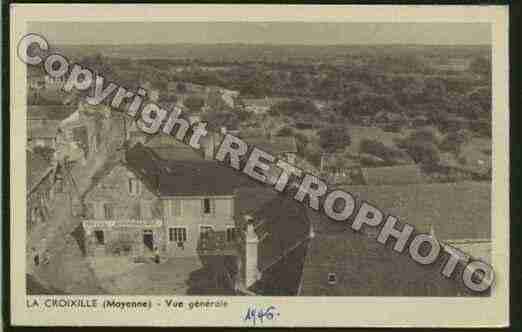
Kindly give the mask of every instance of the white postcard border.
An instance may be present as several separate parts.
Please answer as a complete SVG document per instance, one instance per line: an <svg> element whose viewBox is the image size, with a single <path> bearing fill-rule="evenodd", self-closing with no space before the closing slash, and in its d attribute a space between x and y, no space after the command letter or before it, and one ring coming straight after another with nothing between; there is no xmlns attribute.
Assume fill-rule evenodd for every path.
<svg viewBox="0 0 522 332"><path fill-rule="evenodd" d="M225 5L88 5L16 4L11 7L11 121L10 125L11 149L11 233L11 272L11 317L13 325L40 326L67 326L90 325L115 326L252 326L241 319L249 305L275 305L281 314L277 320L266 322L262 326L318 326L331 327L354 326L377 327L405 326L460 327L506 326L509 321L509 125L508 9L501 6L371 6ZM26 22L46 20L63 21L289 21L324 22L486 22L492 24L493 123L492 232L492 261L496 276L496 284L490 297L480 298L367 297L255 297L193 296L51 296L55 298L97 298L100 302L105 298L158 300L173 298L187 301L214 299L224 299L230 304L224 309L200 310L172 310L163 308L156 310L60 309L33 310L26 307L25 273L25 203L25 182L26 172L24 146L26 139L25 102L26 98L25 65L16 57L16 44L26 32Z"/></svg>

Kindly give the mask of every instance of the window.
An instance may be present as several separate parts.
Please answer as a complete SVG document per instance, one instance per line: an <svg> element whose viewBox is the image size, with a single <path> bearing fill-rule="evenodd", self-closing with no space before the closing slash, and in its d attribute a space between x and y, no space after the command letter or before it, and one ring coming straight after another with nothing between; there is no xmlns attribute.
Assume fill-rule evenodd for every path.
<svg viewBox="0 0 522 332"><path fill-rule="evenodd" d="M213 231L213 226L201 225L200 228L200 238L203 240L208 240L209 238L210 233Z"/></svg>
<svg viewBox="0 0 522 332"><path fill-rule="evenodd" d="M329 273L328 276L328 283L332 285L335 284L336 284L337 280L336 275L336 273Z"/></svg>
<svg viewBox="0 0 522 332"><path fill-rule="evenodd" d="M226 238L227 242L234 242L236 239L236 233L237 231L235 227L233 226L227 226L226 233Z"/></svg>
<svg viewBox="0 0 522 332"><path fill-rule="evenodd" d="M176 227L172 228L169 228L169 241L172 242L183 243L187 241L187 232L185 227Z"/></svg>
<svg viewBox="0 0 522 332"><path fill-rule="evenodd" d="M129 193L133 195L137 195L140 193L139 182L138 180L134 178L130 178L128 183L129 187Z"/></svg>
<svg viewBox="0 0 522 332"><path fill-rule="evenodd" d="M211 202L209 198L205 198L203 201L203 210L204 214L210 214L211 212Z"/></svg>
<svg viewBox="0 0 522 332"><path fill-rule="evenodd" d="M104 215L105 219L113 219L114 217L114 215L113 206L109 204L104 204Z"/></svg>
<svg viewBox="0 0 522 332"><path fill-rule="evenodd" d="M95 238L96 242L96 244L101 245L105 244L104 243L104 234L103 230L95 230L94 233Z"/></svg>

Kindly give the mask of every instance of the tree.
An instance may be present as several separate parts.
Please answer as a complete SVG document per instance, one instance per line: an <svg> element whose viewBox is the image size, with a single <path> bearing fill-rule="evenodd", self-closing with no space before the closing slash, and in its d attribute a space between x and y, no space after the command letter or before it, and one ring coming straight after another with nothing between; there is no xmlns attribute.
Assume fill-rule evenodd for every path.
<svg viewBox="0 0 522 332"><path fill-rule="evenodd" d="M181 94L182 94L186 93L187 89L185 84L181 82L179 82L178 84L177 82L176 88L177 92Z"/></svg>
<svg viewBox="0 0 522 332"><path fill-rule="evenodd" d="M33 148L33 152L40 155L46 160L50 162L54 158L54 154L55 150L49 147L43 146L36 146Z"/></svg>
<svg viewBox="0 0 522 332"><path fill-rule="evenodd" d="M438 139L435 133L432 130L425 129L421 130L417 130L404 139L397 142L399 147L405 149L414 161L418 163L429 165L437 164L440 160L440 154L438 148Z"/></svg>
<svg viewBox="0 0 522 332"><path fill-rule="evenodd" d="M491 113L492 94L490 86L484 86L475 89L468 94L466 100L467 98L468 103L476 103L481 107L479 116L486 118L489 118Z"/></svg>
<svg viewBox="0 0 522 332"><path fill-rule="evenodd" d="M102 75L106 78L115 79L115 73L112 66L110 64L108 58L104 57L101 53L96 53L83 57L80 62L83 66L88 68L96 72L101 75Z"/></svg>
<svg viewBox="0 0 522 332"><path fill-rule="evenodd" d="M433 130L429 129L419 129L410 134L410 135L406 140L410 142L419 142L429 144L433 144L438 145L438 139L437 135Z"/></svg>
<svg viewBox="0 0 522 332"><path fill-rule="evenodd" d="M440 144L439 146L441 150L445 151L449 151L454 153L459 156L462 145L470 141L471 136L469 132L462 130L459 131L453 131L447 134Z"/></svg>
<svg viewBox="0 0 522 332"><path fill-rule="evenodd" d="M295 118L305 116L318 116L319 112L316 106L312 102L307 100L295 99L291 100L279 102L272 106L269 111L269 114L273 116L287 116Z"/></svg>
<svg viewBox="0 0 522 332"><path fill-rule="evenodd" d="M401 151L391 147L387 146L380 141L367 139L363 139L360 143L360 152L363 153L376 156L384 160L387 164L391 165L399 163L400 161L404 159L404 153Z"/></svg>
<svg viewBox="0 0 522 332"><path fill-rule="evenodd" d="M222 127L233 128L237 128L239 125L239 118L236 112L220 111L212 111L207 113L206 113L204 117L208 124L206 128L216 131Z"/></svg>
<svg viewBox="0 0 522 332"><path fill-rule="evenodd" d="M342 149L347 146L351 145L351 138L347 130L344 126L333 126L329 127L326 127L318 131L319 139L319 144L323 151L328 153L332 153Z"/></svg>
<svg viewBox="0 0 522 332"><path fill-rule="evenodd" d="M408 153L415 162L428 165L432 165L437 164L440 160L440 154L438 149L436 145L422 142L410 142L404 146Z"/></svg>
<svg viewBox="0 0 522 332"><path fill-rule="evenodd" d="M292 127L286 126L284 127L283 127L277 132L276 136L294 136L294 131Z"/></svg>
<svg viewBox="0 0 522 332"><path fill-rule="evenodd" d="M486 78L490 77L491 73L491 60L483 56L479 56L481 57L477 57L470 63L469 70L472 72L480 75Z"/></svg>
<svg viewBox="0 0 522 332"><path fill-rule="evenodd" d="M202 107L205 105L205 101L201 98L196 96L190 96L184 100L184 104L190 111L195 112L200 112Z"/></svg>
<svg viewBox="0 0 522 332"><path fill-rule="evenodd" d="M384 95L373 93L361 93L350 98L343 103L339 110L342 115L350 119L354 119L361 116L373 116L382 111L393 113L402 113L402 108L394 98L392 95Z"/></svg>

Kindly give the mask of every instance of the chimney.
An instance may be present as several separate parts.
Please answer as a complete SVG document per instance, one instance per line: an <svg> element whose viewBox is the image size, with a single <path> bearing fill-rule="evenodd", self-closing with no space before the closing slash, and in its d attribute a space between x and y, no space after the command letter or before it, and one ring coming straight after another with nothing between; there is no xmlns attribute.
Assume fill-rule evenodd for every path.
<svg viewBox="0 0 522 332"><path fill-rule="evenodd" d="M203 147L204 151L204 159L207 160L213 160L214 154L215 137L215 133L209 131L208 135L203 138L202 137L201 143Z"/></svg>
<svg viewBox="0 0 522 332"><path fill-rule="evenodd" d="M247 227L245 235L245 261L244 265L245 277L245 284L246 288L252 286L259 278L260 274L258 268L258 244L259 240L256 233L254 229L253 218L247 215L245 219L247 222Z"/></svg>

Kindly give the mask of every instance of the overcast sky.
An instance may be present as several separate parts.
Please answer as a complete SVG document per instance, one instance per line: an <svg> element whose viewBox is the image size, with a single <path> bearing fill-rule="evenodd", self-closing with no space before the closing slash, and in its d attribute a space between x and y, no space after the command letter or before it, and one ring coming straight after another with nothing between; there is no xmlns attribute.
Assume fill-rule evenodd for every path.
<svg viewBox="0 0 522 332"><path fill-rule="evenodd" d="M244 23L236 22L116 22L84 22L80 23L72 22L29 23L29 32L41 33L51 42L57 44L134 44L215 43L294 44L324 45L333 44L417 44L440 45L458 45L491 44L491 32L490 25L486 23L315 23L293 22Z"/></svg>

